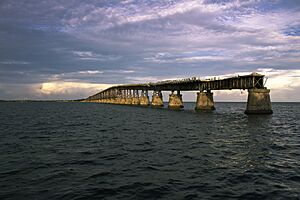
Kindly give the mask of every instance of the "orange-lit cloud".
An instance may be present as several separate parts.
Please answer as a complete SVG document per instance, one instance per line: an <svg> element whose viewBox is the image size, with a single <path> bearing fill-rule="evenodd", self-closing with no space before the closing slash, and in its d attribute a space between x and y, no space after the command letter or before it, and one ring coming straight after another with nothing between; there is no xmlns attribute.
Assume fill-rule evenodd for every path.
<svg viewBox="0 0 300 200"><path fill-rule="evenodd" d="M99 84L91 83L71 82L48 82L46 83L42 83L40 87L36 88L35 92L41 96L61 96L61 98L66 97L64 98L72 97L76 97L81 96L81 98L83 98L96 93L102 90L110 87L114 85L110 84Z"/></svg>

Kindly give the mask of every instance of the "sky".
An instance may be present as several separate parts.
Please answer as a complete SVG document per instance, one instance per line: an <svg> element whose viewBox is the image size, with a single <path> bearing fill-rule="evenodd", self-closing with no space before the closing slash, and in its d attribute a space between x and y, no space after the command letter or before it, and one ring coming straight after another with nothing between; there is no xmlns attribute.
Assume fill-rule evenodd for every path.
<svg viewBox="0 0 300 200"><path fill-rule="evenodd" d="M207 77L241 75L256 72L263 74L268 78L266 86L271 89L271 101L300 101L300 0L294 0L183 0L84 0L0 0L0 99L6 100L13 99L73 99L84 98L113 85L150 82L191 77ZM218 101L247 101L247 91L214 91L214 98ZM187 92L182 95L188 101L195 101L195 93Z"/></svg>

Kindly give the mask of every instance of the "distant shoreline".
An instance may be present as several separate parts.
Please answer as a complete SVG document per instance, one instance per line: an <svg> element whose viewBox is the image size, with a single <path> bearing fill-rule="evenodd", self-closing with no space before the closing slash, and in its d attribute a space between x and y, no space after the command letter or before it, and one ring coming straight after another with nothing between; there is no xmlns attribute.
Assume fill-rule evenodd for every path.
<svg viewBox="0 0 300 200"><path fill-rule="evenodd" d="M85 99L79 99L77 100L0 100L0 104L2 102L79 102ZM245 101L215 101L215 103L248 103ZM274 101L271 103L300 103L300 101L290 101L292 102L284 101L285 102L278 101ZM196 103L193 101L186 101L183 103ZM169 102L165 102L163 103L167 103Z"/></svg>
<svg viewBox="0 0 300 200"><path fill-rule="evenodd" d="M0 100L0 102L78 102L82 100L83 99L78 99L80 100Z"/></svg>

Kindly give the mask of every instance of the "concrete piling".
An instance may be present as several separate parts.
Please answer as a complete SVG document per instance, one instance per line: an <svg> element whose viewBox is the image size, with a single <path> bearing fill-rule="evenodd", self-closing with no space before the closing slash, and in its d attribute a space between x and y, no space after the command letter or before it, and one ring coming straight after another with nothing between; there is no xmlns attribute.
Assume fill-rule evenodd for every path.
<svg viewBox="0 0 300 200"><path fill-rule="evenodd" d="M215 110L213 98L213 93L209 91L205 92L198 92L197 95L197 100L195 110Z"/></svg>
<svg viewBox="0 0 300 200"><path fill-rule="evenodd" d="M137 97L132 97L132 99L131 104L134 105L139 105L140 103L139 98Z"/></svg>
<svg viewBox="0 0 300 200"><path fill-rule="evenodd" d="M132 100L131 104L132 102L132 105L139 105L140 103L138 90L134 90L133 93Z"/></svg>
<svg viewBox="0 0 300 200"><path fill-rule="evenodd" d="M140 100L140 105L143 106L149 106L150 102L149 101L148 91L144 91L144 89L141 93Z"/></svg>
<svg viewBox="0 0 300 200"><path fill-rule="evenodd" d="M245 113L246 114L272 114L273 112L271 107L270 94L270 90L265 88L266 89L259 89L253 88L255 89L249 89L248 92L248 96L247 107Z"/></svg>
<svg viewBox="0 0 300 200"><path fill-rule="evenodd" d="M143 106L149 106L150 102L149 104L149 97L147 96L141 96L140 99L140 105Z"/></svg>
<svg viewBox="0 0 300 200"><path fill-rule="evenodd" d="M182 94L181 96L180 91L177 91L177 94L174 94L173 90L172 92L169 96L169 101L168 108L175 109L180 109L184 107L183 105L182 98Z"/></svg>
<svg viewBox="0 0 300 200"><path fill-rule="evenodd" d="M163 104L163 100L161 91L153 91L153 93L151 105L153 107L161 107L165 106Z"/></svg>
<svg viewBox="0 0 300 200"><path fill-rule="evenodd" d="M127 90L126 92L125 101L126 106L127 105L131 105L132 104L132 100L131 96L132 98L131 91L132 90Z"/></svg>

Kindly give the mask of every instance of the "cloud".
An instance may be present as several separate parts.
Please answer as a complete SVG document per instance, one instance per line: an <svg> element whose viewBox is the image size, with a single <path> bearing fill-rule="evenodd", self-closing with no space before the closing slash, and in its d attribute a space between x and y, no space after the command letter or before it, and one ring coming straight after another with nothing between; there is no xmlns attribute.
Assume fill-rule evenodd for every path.
<svg viewBox="0 0 300 200"><path fill-rule="evenodd" d="M78 15L74 15L75 21L68 33L72 35L76 35L80 38L92 40L97 43L102 44L107 42L121 50L130 49L136 61L141 60L148 65L152 63L167 64L177 63L218 62L218 68L222 68L222 61L238 68L244 65L250 68L259 66L274 67L274 63L278 63L284 68L296 68L299 61L299 37L286 35L285 32L291 25L296 26L299 20L294 20L299 14L296 9L285 10L281 9L265 10L258 9L261 1L230 1L219 3L208 1L177 1L170 3L137 3L129 2L125 5L116 4L106 7L84 6L75 10ZM184 52L189 51L197 52L209 48L211 52L206 55L185 55ZM165 54L177 55L173 57L159 55L163 49ZM84 59L96 59L88 57Z"/></svg>
<svg viewBox="0 0 300 200"><path fill-rule="evenodd" d="M272 71L260 71L272 77L266 82L276 99L280 96L275 87L288 89L283 91L288 93L285 98L289 100L292 95L294 100L298 98L296 92L298 88L299 78L291 78L290 72L295 74L299 68L300 58L300 38L299 34L300 26L300 5L294 1L277 0L268 2L257 0L242 1L234 0L196 0L150 1L146 0L134 1L84 1L74 0L63 2L56 0L48 0L35 2L20 0L12 0L0 3L0 83L2 87L1 97L20 97L29 96L36 97L36 90L22 85L39 84L53 82L66 82L100 84L118 84L136 82L158 81L166 79L197 76L215 76L221 74L247 73L261 69L272 69ZM53 98L64 97L65 94L53 93ZM224 95L218 96L216 91L216 97L223 99ZM276 77L274 73L282 74Z"/></svg>
<svg viewBox="0 0 300 200"><path fill-rule="evenodd" d="M98 78L103 77L104 71L94 70L85 70L83 71L68 72L57 74L51 75L48 80L51 81L61 81L68 82L77 81L88 80L94 78Z"/></svg>
<svg viewBox="0 0 300 200"><path fill-rule="evenodd" d="M120 56L108 55L97 54L93 52L89 51L72 51L73 54L79 57L80 60L86 60L103 61L108 61L117 60L121 58Z"/></svg>
<svg viewBox="0 0 300 200"><path fill-rule="evenodd" d="M51 97L56 96L56 97L60 97L60 99L64 98L68 99L73 98L83 98L88 96L92 94L98 93L100 91L109 87L114 86L111 84L97 84L91 83L71 82L48 82L46 83L42 83L40 87L41 88L36 89L35 91L37 95L43 98Z"/></svg>
<svg viewBox="0 0 300 200"><path fill-rule="evenodd" d="M113 79L113 77L117 77L121 74L131 74L136 72L134 70L124 69L116 70L112 70L106 69L108 70L88 70L78 71L68 72L51 75L48 80L51 81L65 81L70 82L74 81L91 80L89 81L94 80L98 83L97 79L101 79L102 81L108 79Z"/></svg>
<svg viewBox="0 0 300 200"><path fill-rule="evenodd" d="M228 58L221 56L194 56L194 57L178 58L177 57L176 61L183 62L192 62L207 61L218 61L227 60Z"/></svg>
<svg viewBox="0 0 300 200"><path fill-rule="evenodd" d="M196 62L215 61L220 61L229 60L230 58L231 57L227 57L218 55L209 55L212 53L207 52L196 51L192 52L188 52L172 53L166 53L160 52L155 55L151 57L145 57L144 60L155 63L187 63L191 62L198 63Z"/></svg>
<svg viewBox="0 0 300 200"><path fill-rule="evenodd" d="M78 71L79 74L103 74L103 71L93 70L89 70L85 71Z"/></svg>
<svg viewBox="0 0 300 200"><path fill-rule="evenodd" d="M93 57L94 55L92 52L88 51L73 51L73 55L74 54L80 57Z"/></svg>
<svg viewBox="0 0 300 200"><path fill-rule="evenodd" d="M93 94L100 92L101 91L114 85L112 84L98 84L86 82L78 82L56 81L51 82L47 82L35 84L21 84L23 85L15 84L0 84L0 99L11 100L13 99L18 100L26 100L30 99L37 100L65 100L72 99L70 100L85 98Z"/></svg>
<svg viewBox="0 0 300 200"><path fill-rule="evenodd" d="M285 70L269 68L259 68L251 72L237 72L230 74L220 75L217 77L224 78L239 76L248 75L254 72L265 75L266 79L265 86L271 89L278 90L282 90L284 89L289 90L293 90L298 87L300 87L300 69L290 70Z"/></svg>
<svg viewBox="0 0 300 200"><path fill-rule="evenodd" d="M18 61L12 60L10 61L0 61L0 64L7 65L26 65L30 64L30 62L22 61Z"/></svg>
<svg viewBox="0 0 300 200"><path fill-rule="evenodd" d="M299 91L300 87L300 69L294 70L290 70L262 69L258 69L259 72L263 74L265 74L268 79L266 83L266 86L271 89L273 90L277 90L278 92L286 90L295 91Z"/></svg>
<svg viewBox="0 0 300 200"><path fill-rule="evenodd" d="M111 73L126 74L134 73L137 71L133 70L106 70L105 72Z"/></svg>
<svg viewBox="0 0 300 200"><path fill-rule="evenodd" d="M98 29L103 30L126 24L138 23L153 20L161 19L180 14L184 14L196 10L197 12L208 13L217 13L231 9L235 9L244 6L250 5L256 2L254 1L244 1L242 2L238 1L224 2L220 4L216 3L208 3L203 0L183 0L179 1L167 1L155 2L139 1L141 2L127 1L122 2L119 4L115 4L109 7L97 7L93 5L82 5L76 8L70 10L68 17L64 18L63 23L68 27L72 29L77 27L81 27L87 24L94 24Z"/></svg>

